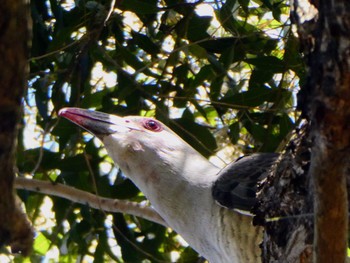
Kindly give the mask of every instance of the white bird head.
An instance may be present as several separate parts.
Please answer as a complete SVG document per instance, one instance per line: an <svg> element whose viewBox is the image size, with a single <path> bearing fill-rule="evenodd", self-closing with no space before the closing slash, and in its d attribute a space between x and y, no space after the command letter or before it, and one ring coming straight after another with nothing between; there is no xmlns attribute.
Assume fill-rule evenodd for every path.
<svg viewBox="0 0 350 263"><path fill-rule="evenodd" d="M131 178L138 187L150 198L154 191L154 187L164 187L168 185L174 186L173 181L174 179L180 182L184 180L196 185L211 183L212 181L210 176L196 180L198 174L204 175L197 170L192 172L192 167L201 168L201 165L192 165L195 163L199 164L202 162L208 165L208 161L164 124L157 120L147 117L131 116L121 117L100 112L76 108L64 108L60 110L59 115L64 117L80 126L99 138L104 144L110 156L126 175ZM149 188L152 182L152 189ZM172 178L175 174L177 178ZM207 167L202 166L204 170Z"/></svg>

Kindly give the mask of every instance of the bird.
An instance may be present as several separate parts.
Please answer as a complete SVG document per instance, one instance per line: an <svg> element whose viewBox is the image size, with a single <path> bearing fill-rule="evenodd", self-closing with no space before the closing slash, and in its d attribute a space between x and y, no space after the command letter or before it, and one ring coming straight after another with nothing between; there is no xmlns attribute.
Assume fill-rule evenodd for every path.
<svg viewBox="0 0 350 263"><path fill-rule="evenodd" d="M256 202L255 194L257 182L265 178L278 157L277 153L260 153L240 158L223 169L218 168L199 153L163 123L153 118L136 116L119 116L91 110L70 107L61 109L58 114L86 130L101 140L113 161L134 184L142 191L153 207L165 221L167 225L183 237L191 247L210 262L215 263L235 262L233 263L261 262L259 244L262 240L262 229L252 225L252 216L240 212L249 212Z"/></svg>

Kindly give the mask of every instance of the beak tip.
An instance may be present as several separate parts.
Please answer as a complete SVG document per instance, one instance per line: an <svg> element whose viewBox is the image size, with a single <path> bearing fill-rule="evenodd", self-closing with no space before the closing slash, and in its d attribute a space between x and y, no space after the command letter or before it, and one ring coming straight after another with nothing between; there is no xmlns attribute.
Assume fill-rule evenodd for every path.
<svg viewBox="0 0 350 263"><path fill-rule="evenodd" d="M63 108L58 111L58 116L60 116L64 117L66 115L67 109L68 108Z"/></svg>

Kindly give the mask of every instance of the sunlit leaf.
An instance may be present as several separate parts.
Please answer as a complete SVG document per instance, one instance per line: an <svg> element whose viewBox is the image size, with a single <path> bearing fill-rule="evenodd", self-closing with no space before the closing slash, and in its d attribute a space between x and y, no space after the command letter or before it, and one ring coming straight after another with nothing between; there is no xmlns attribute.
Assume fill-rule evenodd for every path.
<svg viewBox="0 0 350 263"><path fill-rule="evenodd" d="M24 119L20 129L16 169L21 176L33 173L33 179L50 181L79 189L100 196L146 203L147 199L108 156L100 140L94 139L85 131L57 115L58 111L64 107L92 108L121 116L136 115L158 118L204 156L209 157L230 145L245 152L264 151L274 151L293 128L296 114L290 113L295 105L295 89L305 76L305 70L298 40L290 25L287 3L276 0L250 1L246 0L231 0L216 2L165 0L130 0L116 1L111 8L109 2L97 0L87 1L51 1L33 0L30 4L33 23L31 57L29 61L28 90L24 100ZM40 224L34 252L29 259L33 262L40 262L49 248L55 252L53 262L76 262L80 261L103 262L169 262L179 256L178 262L196 262L200 260L198 254L190 248L185 248L174 232L147 220L128 215L112 214L61 198L20 190L19 195L31 220L35 222L48 222ZM227 139L217 134L222 130L227 131ZM36 148L26 149L26 145L35 143ZM224 156L225 161L230 162L233 156ZM27 262L16 256L14 262Z"/></svg>
<svg viewBox="0 0 350 263"><path fill-rule="evenodd" d="M36 237L34 242L34 246L33 248L35 252L36 253L45 256L50 247L51 243L51 241L42 234L44 233L39 232L39 233Z"/></svg>

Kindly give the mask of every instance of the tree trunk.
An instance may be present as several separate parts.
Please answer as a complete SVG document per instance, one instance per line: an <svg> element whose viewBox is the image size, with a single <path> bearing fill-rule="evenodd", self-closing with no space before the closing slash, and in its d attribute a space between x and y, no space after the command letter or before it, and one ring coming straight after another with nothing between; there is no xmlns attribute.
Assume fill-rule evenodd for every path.
<svg viewBox="0 0 350 263"><path fill-rule="evenodd" d="M254 219L254 224L265 226L265 233L262 245L262 262L299 263L312 263L312 243L313 233L312 229L313 223L313 212L312 191L310 191L310 178L308 174L310 164L311 148L311 144L308 139L309 129L307 122L300 130L297 130L285 152L281 157L272 173L262 185L258 195L259 202L255 210L256 217Z"/></svg>
<svg viewBox="0 0 350 263"><path fill-rule="evenodd" d="M314 240L314 262L345 262L346 258L348 233L348 209L346 179L346 174L350 157L350 34L350 2L346 0L320 1L318 8L318 18L314 29L310 35L313 45L305 43L304 47L308 48L308 57L309 75L301 97L303 114L309 118L311 125L310 138L313 142L310 171L314 189L314 209L315 213Z"/></svg>
<svg viewBox="0 0 350 263"><path fill-rule="evenodd" d="M307 121L291 142L272 176L265 182L259 195L260 205L256 210L257 216L254 222L265 226L266 233L263 245L263 262L346 262L348 231L348 210L347 179L349 172L350 148L350 6L349 0L327 1L313 1L318 15L310 19L309 12L312 8L307 8L302 14L301 1L293 1L292 17L297 25L301 46L305 55L308 71L307 79L298 96L298 106Z"/></svg>
<svg viewBox="0 0 350 263"><path fill-rule="evenodd" d="M21 119L21 108L24 91L26 84L27 66L29 49L28 42L30 38L29 29L29 6L27 2L23 0L18 1L8 0L2 0L0 7L0 45L1 63L2 67L0 73L0 171L0 190L1 194L0 203L0 247L4 245L10 245L13 252L20 252L27 255L31 249L33 240L33 231L26 217L17 203L13 185L15 174L15 154L18 129L18 125Z"/></svg>

